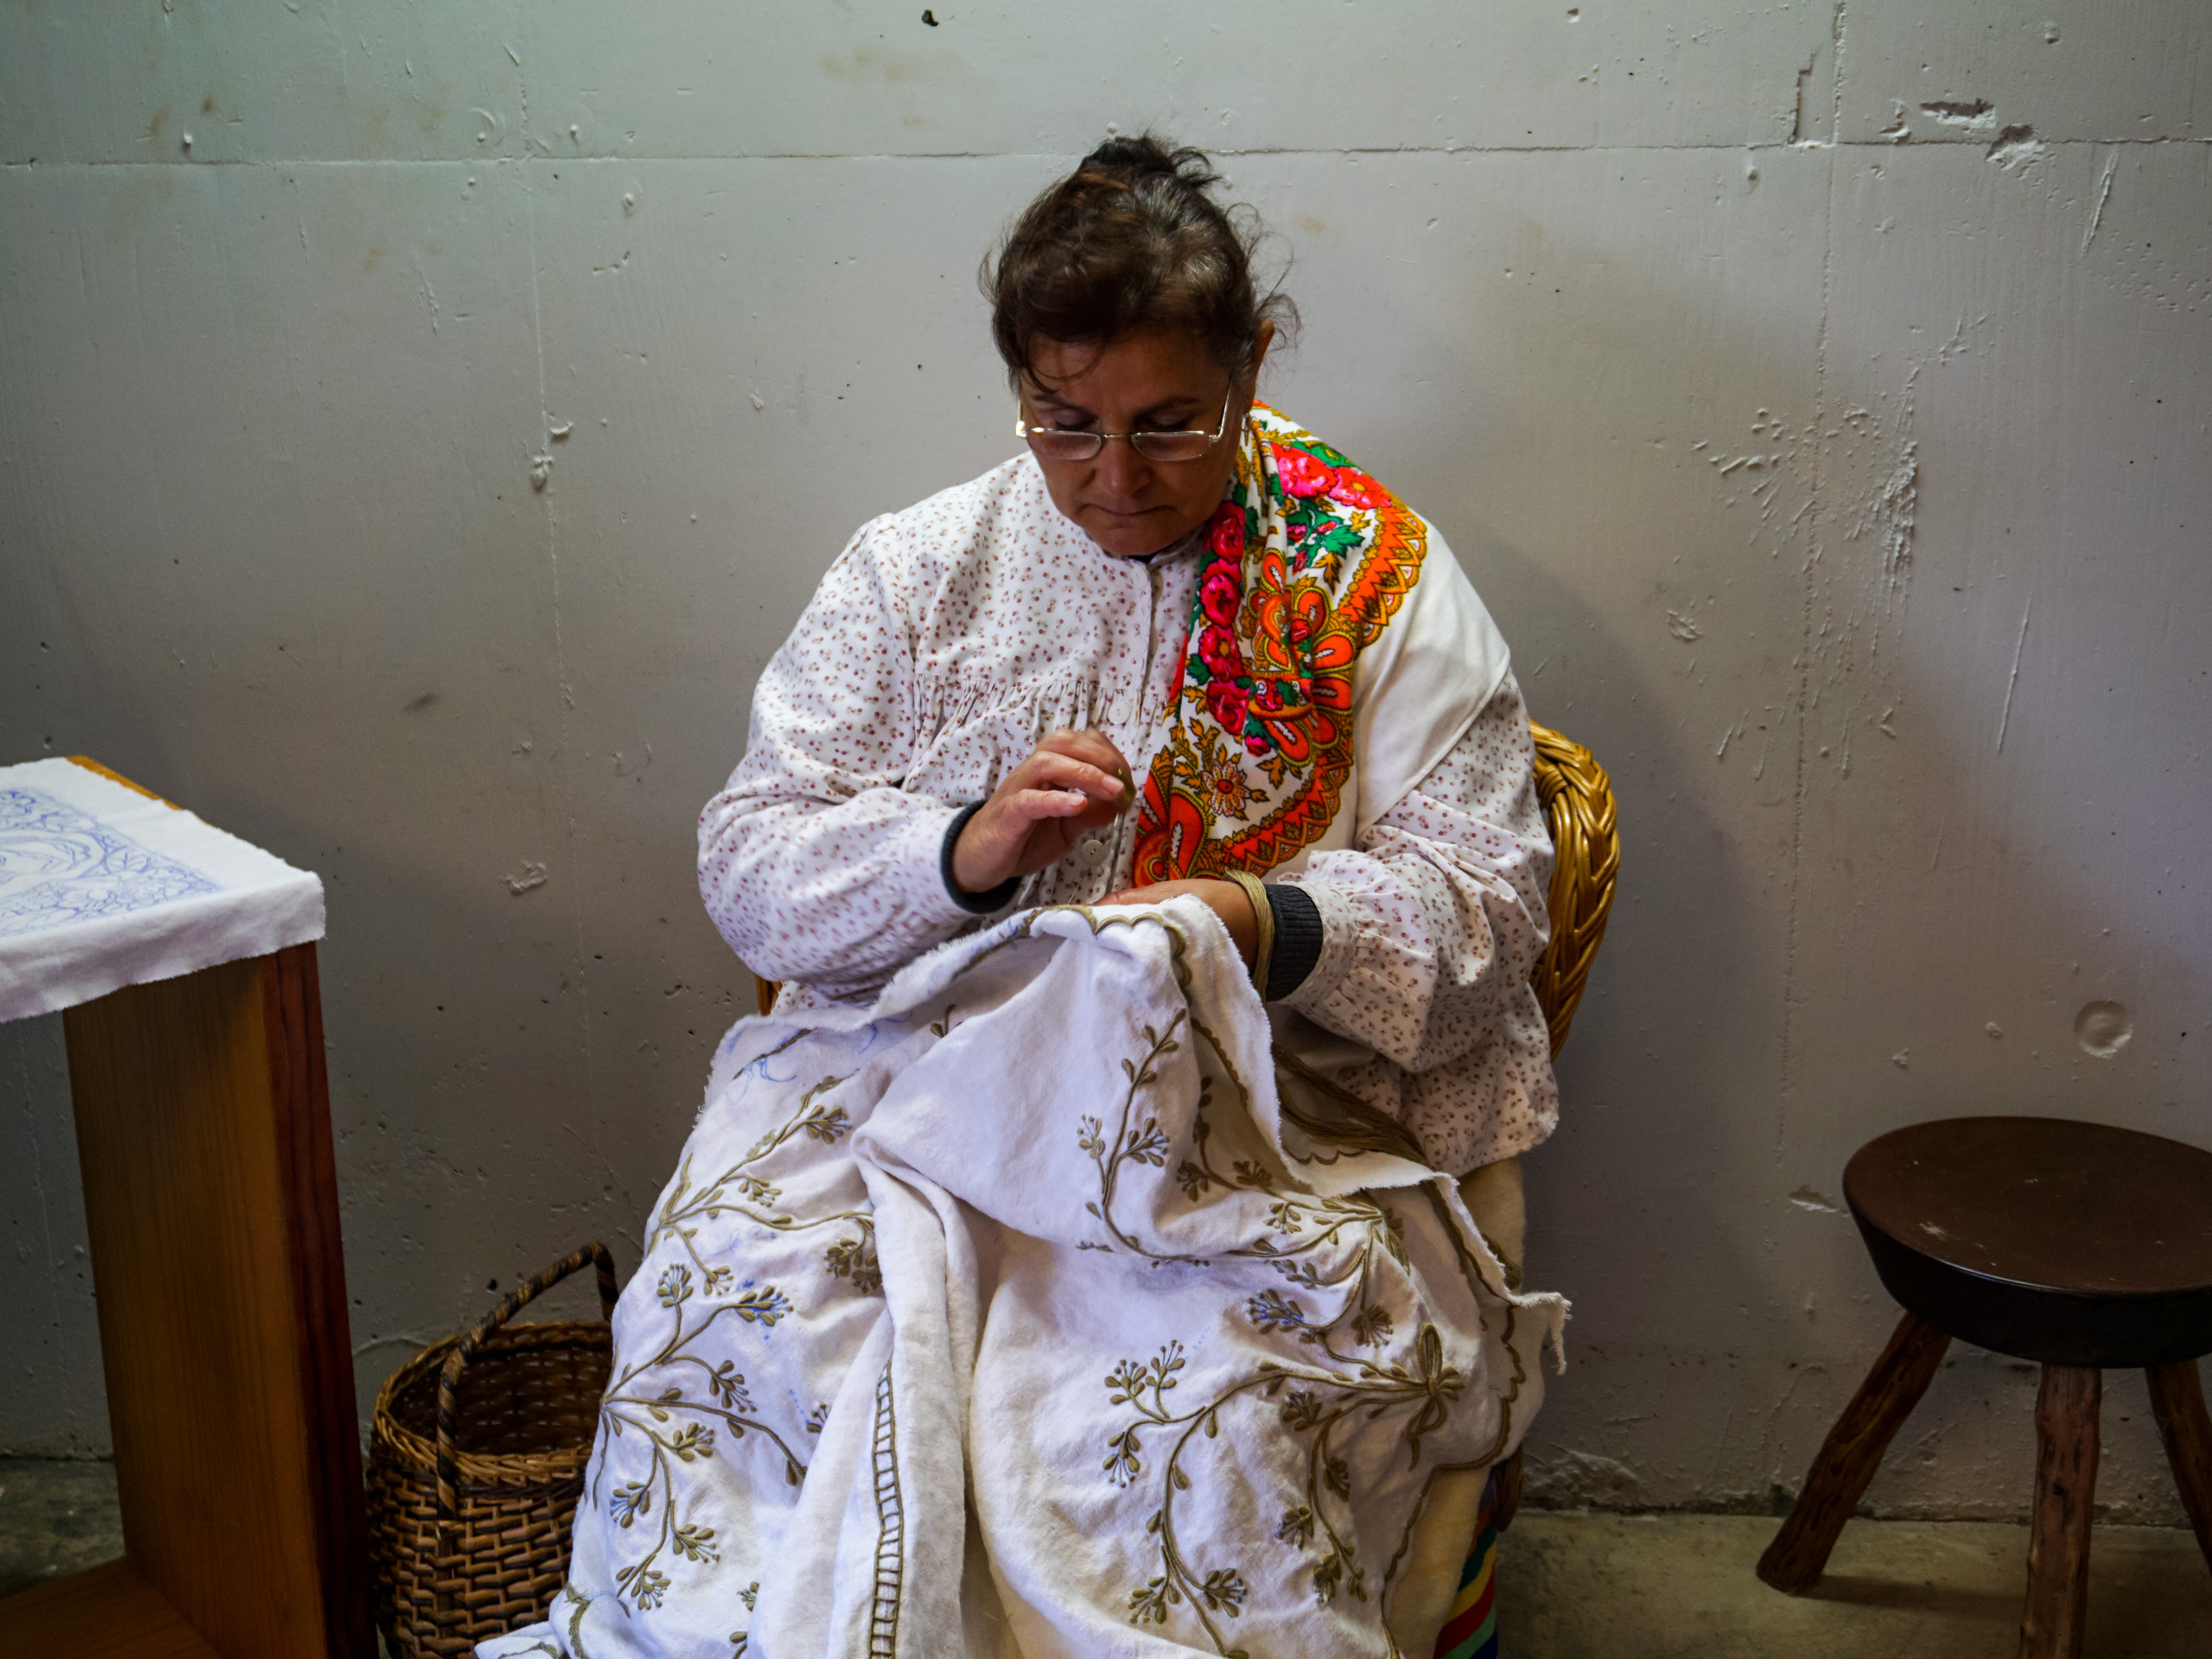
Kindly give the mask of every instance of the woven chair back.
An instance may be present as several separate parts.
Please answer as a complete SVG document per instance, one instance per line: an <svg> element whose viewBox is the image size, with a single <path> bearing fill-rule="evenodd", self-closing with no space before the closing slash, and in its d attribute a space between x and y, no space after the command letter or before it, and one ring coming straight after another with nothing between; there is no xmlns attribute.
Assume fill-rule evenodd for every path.
<svg viewBox="0 0 2212 1659"><path fill-rule="evenodd" d="M1535 782L1554 844L1555 861L1548 895L1552 938L1530 977L1548 1023L1554 1056L1562 1048L1605 930L1617 883L1619 854L1614 798L1607 774L1586 747L1533 721Z"/></svg>

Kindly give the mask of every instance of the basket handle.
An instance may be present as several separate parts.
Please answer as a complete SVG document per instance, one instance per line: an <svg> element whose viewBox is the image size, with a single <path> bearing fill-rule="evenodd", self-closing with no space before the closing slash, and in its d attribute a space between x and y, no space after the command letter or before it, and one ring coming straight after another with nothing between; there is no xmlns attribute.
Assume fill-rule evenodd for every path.
<svg viewBox="0 0 2212 1659"><path fill-rule="evenodd" d="M611 1323L618 1296L611 1254L603 1243L595 1240L575 1250L512 1291L461 1339L447 1357L441 1372L436 1409L435 1463L440 1554L451 1554L448 1534L456 1522L458 1480L456 1446L458 1426L457 1392L463 1367L514 1314L543 1292L590 1263L595 1268L598 1291L604 1317Z"/></svg>

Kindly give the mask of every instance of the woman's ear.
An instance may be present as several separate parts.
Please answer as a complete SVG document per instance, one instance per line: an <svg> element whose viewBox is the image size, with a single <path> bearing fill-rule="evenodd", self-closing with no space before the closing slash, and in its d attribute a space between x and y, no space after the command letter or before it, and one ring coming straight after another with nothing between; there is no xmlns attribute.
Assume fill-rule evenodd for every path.
<svg viewBox="0 0 2212 1659"><path fill-rule="evenodd" d="M1276 324L1271 320L1262 320L1255 340L1248 372L1255 382L1267 354L1277 334Z"/></svg>

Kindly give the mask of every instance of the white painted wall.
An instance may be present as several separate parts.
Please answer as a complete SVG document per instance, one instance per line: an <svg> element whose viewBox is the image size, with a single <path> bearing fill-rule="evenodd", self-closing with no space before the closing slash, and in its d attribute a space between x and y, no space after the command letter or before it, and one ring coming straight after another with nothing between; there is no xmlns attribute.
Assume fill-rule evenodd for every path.
<svg viewBox="0 0 2212 1659"><path fill-rule="evenodd" d="M2212 907L2201 861L2212 810L2212 16L2197 0L1883 0L1567 3L1023 6L842 4L11 3L0 34L0 757L86 751L324 875L331 895L323 976L362 1399L410 1347L466 1321L502 1281L596 1233L628 1257L696 1104L712 1038L751 998L693 895L692 817L739 755L753 680L852 528L1004 456L1010 415L972 273L995 229L1114 122L1213 145L1292 253L1307 333L1272 394L1440 520L1507 632L1537 715L1592 743L1615 775L1628 854L1611 935L1563 1065L1564 1127L1531 1165L1535 1275L1574 1298L1573 1360L1532 1441L1539 1492L1558 1501L1762 1508L1802 1470L1894 1317L1834 1199L1848 1152L1903 1122L1993 1107L2066 1112L2212 1142ZM57 1027L0 1030L0 1448L95 1452L105 1440ZM2031 1376L1999 1357L1959 1354L1873 1492L1893 1512L2015 1515L2028 1491ZM2120 1516L2178 1518L2137 1380L2111 1396L2103 1497ZM2075 1044L2078 1008L2124 1002L2134 1039L2108 1059Z"/></svg>

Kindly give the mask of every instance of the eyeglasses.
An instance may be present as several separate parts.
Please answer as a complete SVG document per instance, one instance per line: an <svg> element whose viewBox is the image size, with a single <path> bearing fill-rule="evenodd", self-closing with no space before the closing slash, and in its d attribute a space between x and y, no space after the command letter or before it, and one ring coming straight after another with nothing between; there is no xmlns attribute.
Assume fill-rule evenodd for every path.
<svg viewBox="0 0 2212 1659"><path fill-rule="evenodd" d="M1232 379L1217 428L1211 434L1197 430L1150 431L1106 433L1032 425L1018 416L1015 431L1041 459L1083 462L1098 456L1109 438L1125 438L1138 454L1158 462L1192 461L1205 456L1225 433L1236 384Z"/></svg>

